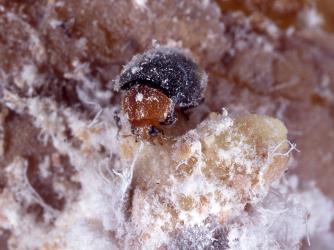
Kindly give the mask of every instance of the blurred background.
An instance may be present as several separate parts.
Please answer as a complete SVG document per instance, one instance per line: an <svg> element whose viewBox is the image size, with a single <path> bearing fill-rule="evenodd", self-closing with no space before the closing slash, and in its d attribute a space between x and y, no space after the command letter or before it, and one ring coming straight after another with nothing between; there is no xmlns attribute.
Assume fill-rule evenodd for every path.
<svg viewBox="0 0 334 250"><path fill-rule="evenodd" d="M64 107L80 111L85 116L93 118L97 110L87 102L97 103L102 107L119 105L119 95L113 91L114 80L124 65L134 55L152 47L152 43L175 44L189 50L208 74L209 80L205 101L196 113L190 115L189 127L193 127L206 117L209 112L227 108L232 114L249 113L267 114L283 120L289 131L289 140L296 143L300 152L294 152L287 175L298 174L301 186L313 183L330 199L334 199L334 38L334 0L250 0L182 1L176 0L154 1L144 0L122 1L100 0L89 1L85 0L0 0L0 195L9 183L5 168L17 155L29 158L28 179L48 205L59 212L63 209L70 196L59 196L52 182L57 179L67 183L69 193L76 193L81 186L70 178L75 171L65 155L60 155L51 143L44 144L38 139L41 131L33 125L32 118L20 106L20 101L37 96L51 98ZM37 166L48 154L53 160L52 175L44 178ZM6 241L10 236L10 231L0 228L0 249L7 249ZM43 210L37 203L27 208L27 212L39 217ZM63 166L61 172L56 164Z"/></svg>

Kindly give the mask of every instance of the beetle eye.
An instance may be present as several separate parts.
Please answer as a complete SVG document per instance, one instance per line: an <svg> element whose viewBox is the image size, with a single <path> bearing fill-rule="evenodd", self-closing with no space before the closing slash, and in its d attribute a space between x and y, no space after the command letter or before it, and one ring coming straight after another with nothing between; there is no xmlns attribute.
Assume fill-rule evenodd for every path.
<svg viewBox="0 0 334 250"><path fill-rule="evenodd" d="M150 126L148 130L149 135L152 136L157 136L158 135L160 131L155 127L154 126Z"/></svg>

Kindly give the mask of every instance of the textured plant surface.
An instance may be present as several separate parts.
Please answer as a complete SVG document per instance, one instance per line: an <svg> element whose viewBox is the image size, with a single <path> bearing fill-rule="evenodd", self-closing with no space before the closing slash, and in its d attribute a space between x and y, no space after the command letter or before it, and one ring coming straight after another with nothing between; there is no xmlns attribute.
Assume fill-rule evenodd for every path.
<svg viewBox="0 0 334 250"><path fill-rule="evenodd" d="M331 225L334 210L331 201L334 197L332 181L334 157L334 70L333 4L331 0L313 1L257 1L253 0L239 1L152 1L68 0L0 1L0 249L134 249L138 248L187 249L330 249L334 242ZM158 44L179 47L191 54L208 75L208 84L204 102L196 109L188 111L189 121L179 114L177 124L165 132L169 139L161 145L136 141L125 118L120 111L120 93L114 91L117 78L125 64L135 55L154 47Z"/></svg>

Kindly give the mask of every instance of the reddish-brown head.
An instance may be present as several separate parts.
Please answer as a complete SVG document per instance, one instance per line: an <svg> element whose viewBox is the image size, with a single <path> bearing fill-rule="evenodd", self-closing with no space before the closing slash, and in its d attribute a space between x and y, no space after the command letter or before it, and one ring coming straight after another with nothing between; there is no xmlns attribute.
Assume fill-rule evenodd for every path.
<svg viewBox="0 0 334 250"><path fill-rule="evenodd" d="M161 125L166 123L170 117L174 115L174 104L172 100L159 90L145 85L139 85L139 84L130 88L125 94L123 98L122 105L123 111L126 115L129 121L133 128L134 132L142 138L148 140L155 136L159 134L160 129Z"/></svg>

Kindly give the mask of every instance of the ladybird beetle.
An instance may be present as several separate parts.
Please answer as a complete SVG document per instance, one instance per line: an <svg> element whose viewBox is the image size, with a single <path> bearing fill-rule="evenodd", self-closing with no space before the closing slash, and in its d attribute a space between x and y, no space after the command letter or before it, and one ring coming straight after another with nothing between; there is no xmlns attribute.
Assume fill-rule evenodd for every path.
<svg viewBox="0 0 334 250"><path fill-rule="evenodd" d="M206 74L200 70L196 63L180 49L176 48L162 46L150 50L140 55L135 56L124 68L118 79L118 88L124 92L122 100L122 109L131 124L133 133L142 139L151 140L155 137L163 134L163 126L175 124L176 118L176 109L179 108L185 109L197 106L203 99L203 93L206 86L207 78Z"/></svg>

